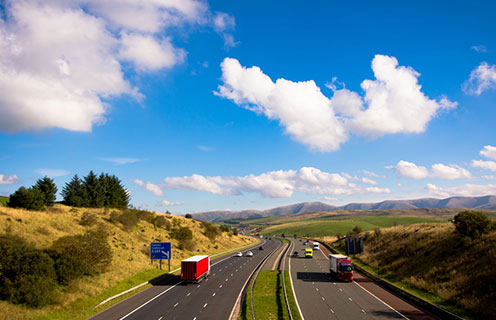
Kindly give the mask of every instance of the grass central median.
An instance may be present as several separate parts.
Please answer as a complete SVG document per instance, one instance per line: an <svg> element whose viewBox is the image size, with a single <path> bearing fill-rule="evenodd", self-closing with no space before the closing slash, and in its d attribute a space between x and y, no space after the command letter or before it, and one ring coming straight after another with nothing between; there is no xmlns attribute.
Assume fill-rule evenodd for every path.
<svg viewBox="0 0 496 320"><path fill-rule="evenodd" d="M263 270L259 272L253 290L253 308L255 313L255 317L259 319L289 319L289 316L285 301L282 278L284 276L289 303L293 319L300 319L296 305L292 293L288 271L270 270ZM248 287L246 296L242 305L240 315L238 319L247 320L252 319L251 302L250 284Z"/></svg>

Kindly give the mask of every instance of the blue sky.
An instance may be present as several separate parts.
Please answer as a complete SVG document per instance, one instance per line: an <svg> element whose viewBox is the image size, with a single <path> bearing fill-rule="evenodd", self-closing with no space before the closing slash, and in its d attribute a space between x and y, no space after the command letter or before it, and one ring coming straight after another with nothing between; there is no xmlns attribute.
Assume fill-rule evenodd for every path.
<svg viewBox="0 0 496 320"><path fill-rule="evenodd" d="M485 1L346 2L330 1L215 1L173 0L162 3L155 1L66 1L1 1L0 49L0 194L8 195L21 186L29 186L45 174L55 179L60 191L75 173L82 177L91 170L116 174L131 192L133 206L180 214L217 209L263 209L305 201L321 201L334 204L429 197L496 195L496 43L495 2Z"/></svg>

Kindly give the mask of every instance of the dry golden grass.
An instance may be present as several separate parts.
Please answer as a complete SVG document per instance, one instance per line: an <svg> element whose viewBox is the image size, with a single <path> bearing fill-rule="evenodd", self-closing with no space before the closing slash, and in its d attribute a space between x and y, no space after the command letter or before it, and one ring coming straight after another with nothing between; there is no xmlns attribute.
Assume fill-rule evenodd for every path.
<svg viewBox="0 0 496 320"><path fill-rule="evenodd" d="M485 235L480 239L468 244L462 241L461 237L455 233L455 228L451 222L441 224L421 224L405 226L399 226L381 230L380 235L374 235L374 231L368 233L364 244L364 253L357 256L364 262L384 272L393 278L440 297L445 300L473 313L477 317L493 317L496 313L496 268L496 232Z"/></svg>
<svg viewBox="0 0 496 320"><path fill-rule="evenodd" d="M112 263L109 270L94 277L86 277L73 282L55 295L55 305L36 310L10 304L0 300L0 308L14 319L34 319L46 312L60 308L81 298L98 295L108 288L145 270L152 268L158 268L158 260L152 265L149 259L149 242L171 242L172 250L171 270L178 268L181 260L196 254L206 254L210 255L245 245L251 242L243 235L236 236L222 232L214 242L202 234L204 229L199 221L173 216L165 215L172 224L190 227L193 233L193 248L189 250L179 250L179 241L169 238L169 232L150 223L141 220L132 230L126 231L121 226L112 224L109 220L112 211L119 211L114 209L103 209L73 208L62 205L56 205L46 211L29 211L4 207L0 207L0 234L10 234L19 236L25 239L36 248L43 249L50 247L53 242L62 236L82 234L95 227L80 225L82 214L90 211L97 215L97 223L105 226L109 233L108 242L112 248ZM165 260L162 269L167 269Z"/></svg>

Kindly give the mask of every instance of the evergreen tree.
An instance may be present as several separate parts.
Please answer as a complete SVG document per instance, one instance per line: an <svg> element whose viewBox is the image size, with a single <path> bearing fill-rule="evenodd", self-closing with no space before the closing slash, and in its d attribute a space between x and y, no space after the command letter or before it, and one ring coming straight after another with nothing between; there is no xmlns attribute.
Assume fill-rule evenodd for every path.
<svg viewBox="0 0 496 320"><path fill-rule="evenodd" d="M94 207L96 208L104 206L105 198L103 193L104 191L99 179L92 170L85 178L84 176L83 188L86 190L88 203L87 204L88 207Z"/></svg>
<svg viewBox="0 0 496 320"><path fill-rule="evenodd" d="M38 180L36 184L32 187L38 190L43 194L44 198L44 205L49 206L53 206L54 202L56 199L56 193L58 189L57 188L54 182L54 180L49 178L50 177L45 176L44 178Z"/></svg>
<svg viewBox="0 0 496 320"><path fill-rule="evenodd" d="M9 196L9 200L7 204L10 207L16 208L20 207L21 208L25 208L29 210L38 210L42 209L45 203L43 193L37 189L31 188L26 189L25 187L21 187Z"/></svg>
<svg viewBox="0 0 496 320"><path fill-rule="evenodd" d="M87 200L87 195L86 190L83 186L81 179L79 179L77 173L68 184L67 182L64 188L63 187L62 195L64 199L64 204L77 207L83 207L87 206L88 201Z"/></svg>
<svg viewBox="0 0 496 320"><path fill-rule="evenodd" d="M118 178L114 175L111 176L107 174L102 173L99 178L101 184L104 191L104 206L108 207L117 208L127 208L129 201L129 195L127 191L123 186Z"/></svg>

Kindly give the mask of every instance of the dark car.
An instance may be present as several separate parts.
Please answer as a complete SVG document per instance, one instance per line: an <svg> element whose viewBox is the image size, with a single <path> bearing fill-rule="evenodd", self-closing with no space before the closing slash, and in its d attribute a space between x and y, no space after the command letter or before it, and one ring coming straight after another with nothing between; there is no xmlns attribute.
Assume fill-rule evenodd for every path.
<svg viewBox="0 0 496 320"><path fill-rule="evenodd" d="M263 246L261 246L260 245L259 250L264 250Z"/></svg>
<svg viewBox="0 0 496 320"><path fill-rule="evenodd" d="M293 256L297 257L298 255L298 251L294 251Z"/></svg>

